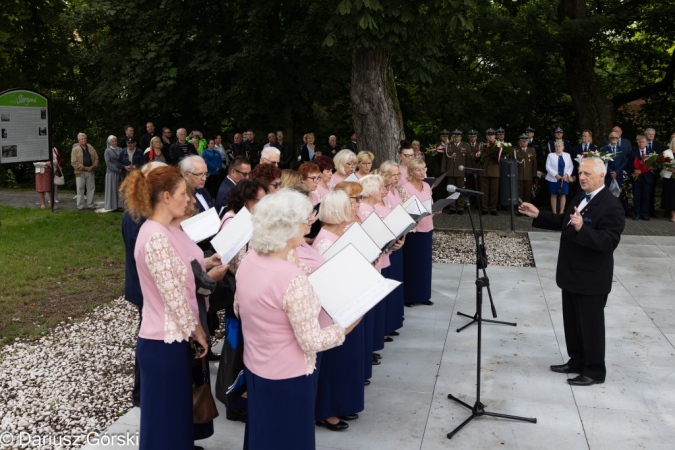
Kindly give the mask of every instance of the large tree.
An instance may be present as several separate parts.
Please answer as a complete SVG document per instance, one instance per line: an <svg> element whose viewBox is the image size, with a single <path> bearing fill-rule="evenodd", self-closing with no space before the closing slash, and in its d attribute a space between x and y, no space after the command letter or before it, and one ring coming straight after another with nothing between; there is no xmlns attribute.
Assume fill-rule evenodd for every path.
<svg viewBox="0 0 675 450"><path fill-rule="evenodd" d="M445 34L455 29L459 25L472 29L471 14L475 6L472 0L434 0L422 2L411 0L339 0L333 17L328 25L327 45L348 45L352 53L351 97L353 121L360 148L374 153L378 161L391 159L396 155L400 140L405 138L403 119L396 87L396 69L406 73L414 82L425 82L430 80L430 73L438 72L439 50Z"/></svg>

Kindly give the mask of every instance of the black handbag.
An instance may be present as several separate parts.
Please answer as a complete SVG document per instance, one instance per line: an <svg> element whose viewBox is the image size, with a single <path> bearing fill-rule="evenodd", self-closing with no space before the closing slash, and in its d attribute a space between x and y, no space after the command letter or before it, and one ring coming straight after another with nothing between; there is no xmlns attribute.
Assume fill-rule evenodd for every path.
<svg viewBox="0 0 675 450"><path fill-rule="evenodd" d="M211 391L209 379L209 373L206 362L206 357L201 358L203 381L201 384L197 385L193 382L193 424L203 424L213 420L219 415Z"/></svg>
<svg viewBox="0 0 675 450"><path fill-rule="evenodd" d="M225 328L224 344L221 353L216 382L216 398L228 407L232 406L247 390L244 375L244 363L243 358L244 346L243 337L240 320L234 315L232 307L227 309Z"/></svg>

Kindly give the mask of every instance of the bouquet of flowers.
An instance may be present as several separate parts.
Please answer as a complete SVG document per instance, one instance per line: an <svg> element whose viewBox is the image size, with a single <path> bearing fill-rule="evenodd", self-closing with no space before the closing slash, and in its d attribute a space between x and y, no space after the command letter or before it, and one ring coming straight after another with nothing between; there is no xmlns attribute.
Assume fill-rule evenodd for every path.
<svg viewBox="0 0 675 450"><path fill-rule="evenodd" d="M634 180L638 181L641 175L651 170L651 167L647 164L649 163L649 159L645 162L642 161L636 156L633 162L634 171L632 175Z"/></svg>
<svg viewBox="0 0 675 450"><path fill-rule="evenodd" d="M656 168L660 169L662 178L671 178L672 174L673 173L667 170L669 168L675 168L675 158L672 150L669 149L664 151L661 155L655 155L659 157L655 163Z"/></svg>
<svg viewBox="0 0 675 450"><path fill-rule="evenodd" d="M590 150L589 152L578 155L575 159L579 164L582 162L583 158L587 157L589 158L593 157L601 159L605 163L605 167L609 161L613 161L615 156L622 152L617 152L613 153L609 152L602 152L598 150Z"/></svg>
<svg viewBox="0 0 675 450"><path fill-rule="evenodd" d="M508 143L497 140L493 142L488 142L480 144L479 151L476 153L475 158L479 159L481 167L485 168L489 165L494 163L501 159L511 157L514 153L514 149L512 145Z"/></svg>

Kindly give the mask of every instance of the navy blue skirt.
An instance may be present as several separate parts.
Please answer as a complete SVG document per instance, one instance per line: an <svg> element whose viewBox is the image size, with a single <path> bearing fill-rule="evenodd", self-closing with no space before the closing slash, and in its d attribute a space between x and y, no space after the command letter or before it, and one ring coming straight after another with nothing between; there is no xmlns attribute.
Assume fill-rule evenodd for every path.
<svg viewBox="0 0 675 450"><path fill-rule="evenodd" d="M354 414L360 412L364 409L364 371L363 342L364 324L360 323L346 337L343 345L322 352L321 366L318 375L318 385L315 409L315 420L322 420L335 416L341 416ZM369 359L368 364L372 364Z"/></svg>
<svg viewBox="0 0 675 450"><path fill-rule="evenodd" d="M433 230L428 232L416 232L407 234L404 246L404 281L403 285L405 302L407 303L420 304L430 300L431 296L432 260L432 236Z"/></svg>
<svg viewBox="0 0 675 450"><path fill-rule="evenodd" d="M375 309L373 308L367 313L363 317L362 321L364 328L363 340L364 344L362 357L364 362L364 381L369 380L372 376L372 355L374 347L374 339Z"/></svg>
<svg viewBox="0 0 675 450"><path fill-rule="evenodd" d="M548 184L549 189L549 193L552 195L556 195L558 194L558 190L560 187L560 181L557 181L553 182L549 181ZM567 195L569 190L569 184L565 181L563 181L562 192L563 195Z"/></svg>
<svg viewBox="0 0 675 450"><path fill-rule="evenodd" d="M257 376L246 368L245 373L248 396L248 419L245 431L245 441L244 448L251 450L266 450L270 449L287 450L315 450L314 390L316 371L311 375L279 380L272 380Z"/></svg>
<svg viewBox="0 0 675 450"><path fill-rule="evenodd" d="M194 448L192 408L192 379L190 367L190 347L188 342L175 342L170 344L157 340L144 339L139 337L137 341L136 355L140 366L141 378L141 420L139 442L139 450L171 449L182 450L190 450Z"/></svg>
<svg viewBox="0 0 675 450"><path fill-rule="evenodd" d="M373 343L373 351L378 351L384 349L384 343L387 302L386 304L386 298L383 299L373 308L374 312ZM382 277L389 278L388 273L388 267L381 270Z"/></svg>
<svg viewBox="0 0 675 450"><path fill-rule="evenodd" d="M385 336L403 327L404 303L403 285L400 285L382 301L386 303ZM390 259L391 265L387 270L387 278L398 281L403 282L404 275L403 258L403 250L401 249L390 254Z"/></svg>

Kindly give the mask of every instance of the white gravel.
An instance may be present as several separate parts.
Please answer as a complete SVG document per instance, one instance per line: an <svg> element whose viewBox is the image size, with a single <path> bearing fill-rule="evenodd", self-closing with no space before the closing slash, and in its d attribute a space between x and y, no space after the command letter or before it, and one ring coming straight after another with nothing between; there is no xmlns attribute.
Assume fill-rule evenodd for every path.
<svg viewBox="0 0 675 450"><path fill-rule="evenodd" d="M520 234L514 237L506 237L494 232L485 232L485 245L488 258L488 265L523 267L534 267L534 260L528 237ZM472 233L450 231L434 231L433 240L432 261L439 263L464 264L476 264L476 253L475 240Z"/></svg>

